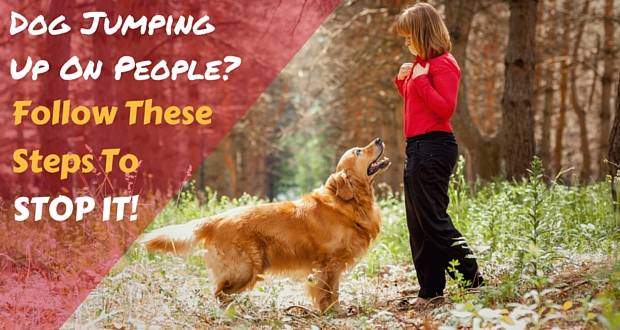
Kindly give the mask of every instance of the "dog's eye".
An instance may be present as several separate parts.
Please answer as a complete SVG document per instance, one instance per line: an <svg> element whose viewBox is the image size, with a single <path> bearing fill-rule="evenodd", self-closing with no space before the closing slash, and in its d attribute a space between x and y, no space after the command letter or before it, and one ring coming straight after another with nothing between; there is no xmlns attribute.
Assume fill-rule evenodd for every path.
<svg viewBox="0 0 620 330"><path fill-rule="evenodd" d="M358 156L361 154L361 150L360 149L356 149L358 150L355 150L355 155Z"/></svg>

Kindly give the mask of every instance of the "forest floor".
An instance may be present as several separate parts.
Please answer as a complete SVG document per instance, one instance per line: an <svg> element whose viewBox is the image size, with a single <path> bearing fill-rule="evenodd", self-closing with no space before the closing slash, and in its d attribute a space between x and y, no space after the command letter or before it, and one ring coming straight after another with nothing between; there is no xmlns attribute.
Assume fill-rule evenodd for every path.
<svg viewBox="0 0 620 330"><path fill-rule="evenodd" d="M402 196L390 193L378 199L382 215L382 233L358 264L348 271L341 282L340 301L345 313L320 315L313 310L302 283L279 277L268 277L252 290L237 295L229 306L219 306L212 296L213 286L203 260L203 251L198 249L186 257L148 253L135 243L63 326L67 329L96 328L137 329L150 328L328 328L432 328L453 329L457 328L526 329L533 328L620 329L620 259L617 252L620 241L620 223L612 211L609 182L583 186L568 186L545 182L534 168L529 179L518 182L498 181L471 189L458 170L451 185L449 213L474 252L488 285L473 293L461 288L459 280L448 279L444 302L422 311L413 311L410 306L419 288L412 264ZM250 195L232 200L209 191L200 201L190 186L164 209L147 230L206 216L239 206L266 202Z"/></svg>
<svg viewBox="0 0 620 330"><path fill-rule="evenodd" d="M229 306L218 306L212 295L213 287L200 249L185 258L149 253L135 243L64 325L64 329L99 328L131 329L156 328L329 328L442 328L528 329L533 328L620 329L620 259L618 253L620 238L620 216L613 215L609 181L585 186L570 186L546 182L535 163L529 178L520 182L500 181L473 187L463 179L461 163L451 185L449 213L476 256L487 284L475 293L460 288L458 280L448 279L444 303L420 312L410 308L419 288L412 264L402 195L388 193L377 200L382 214L382 232L368 252L342 279L339 299L346 315L331 313L320 315L313 310L302 283L279 277L268 277L252 290L237 295ZM162 211L147 230L206 216L239 206L266 202L251 195L232 200L207 190L205 196L198 199L190 186Z"/></svg>
<svg viewBox="0 0 620 330"><path fill-rule="evenodd" d="M371 328L454 328L458 326L472 327L477 321L489 327L522 329L534 326L584 329L612 328L607 317L614 314L618 317L618 301L608 303L604 302L620 285L620 262L609 259L568 264L539 291L534 290L500 308L496 306L468 306L469 295L477 295L460 291L453 285L448 288L445 302L423 311L414 311L409 306L418 290L412 265L407 264L386 266L375 276L357 276L354 271L342 281L341 304L347 315L326 314L321 316L312 308L301 283L278 277L268 277L251 291L237 295L229 306L218 306L211 294L213 286L203 268L179 257L157 256L146 262L132 263L127 260L121 261L88 298L65 325L64 329L101 328L127 329L160 328L208 328L212 327L249 328L346 328L350 329ZM495 286L492 279L488 286Z"/></svg>

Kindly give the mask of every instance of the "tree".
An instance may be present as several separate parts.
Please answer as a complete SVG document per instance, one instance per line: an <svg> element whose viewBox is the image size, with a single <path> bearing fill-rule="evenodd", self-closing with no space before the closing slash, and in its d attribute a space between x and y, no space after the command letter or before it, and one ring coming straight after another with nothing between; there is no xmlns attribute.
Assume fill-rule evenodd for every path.
<svg viewBox="0 0 620 330"><path fill-rule="evenodd" d="M559 115L557 121L557 125L555 137L554 160L554 172L560 172L562 167L564 146L563 143L564 134L566 123L568 80L568 66L569 46L571 26L570 21L570 14L573 1L569 0L565 0L563 8L563 33L560 42L558 46L561 50L561 59L560 81L559 85L560 89L560 100Z"/></svg>
<svg viewBox="0 0 620 330"><path fill-rule="evenodd" d="M463 78L458 93L457 107L452 121L457 138L463 143L469 154L469 160L472 164L473 172L481 178L487 180L499 175L500 171L499 143L495 137L483 135L472 119L468 105L468 87ZM450 34L453 47L452 52L459 63L462 72L467 73L467 51L470 32L474 16L481 4L476 0L451 0L444 2L445 8L446 24Z"/></svg>
<svg viewBox="0 0 620 330"><path fill-rule="evenodd" d="M554 88L556 67L556 63L554 57L556 53L555 49L556 37L556 25L553 21L557 16L557 5L556 0L552 0L548 8L546 9L547 15L546 19L548 27L546 34L546 39L550 46L545 49L547 57L543 75L545 80L544 87L544 96L542 116L541 139L539 147L539 151L540 157L543 163L548 169L551 162L551 124L554 104L555 92Z"/></svg>
<svg viewBox="0 0 620 330"><path fill-rule="evenodd" d="M535 151L534 130L534 118L532 109L533 89L533 84L535 69L535 38L537 15L537 0L530 0L524 1L512 0L508 3L510 7L509 36L505 62L505 80L504 93L502 101L503 110L502 131L503 136L502 143L503 158L506 162L506 174L508 178L517 178L526 175Z"/></svg>
<svg viewBox="0 0 620 330"><path fill-rule="evenodd" d="M64 154L70 151L66 138L68 135L66 130L61 130L50 125L43 125L38 127L38 131L42 154ZM67 33L59 36L47 36L45 43L45 53L50 64L51 68L59 70L65 60L69 57L71 46L71 33ZM53 75L49 74L43 77L40 93L44 104L51 108L54 100L61 99L66 99L69 95L69 86L68 81L60 79ZM61 182L55 174L47 173L42 176L39 187L47 193L55 194L59 193L63 190L70 193L72 188L69 179ZM72 14L73 0L52 0L49 5L48 12L48 17L57 17L61 15L65 15L70 18Z"/></svg>
<svg viewBox="0 0 620 330"><path fill-rule="evenodd" d="M608 143L609 143L608 158L608 173L612 178L611 182L612 192L612 196L615 209L618 200L617 195L615 183L615 179L620 168L620 111L620 74L619 79L617 86L616 109L613 126Z"/></svg>
<svg viewBox="0 0 620 330"><path fill-rule="evenodd" d="M583 105L579 102L579 91L577 87L577 74L576 74L578 66L576 63L572 63L570 70L570 84L571 102L573 109L577 115L580 134L580 149L582 156L582 163L580 177L583 182L588 182L591 174L591 156L589 146L587 125L586 124L586 112ZM582 20L577 24L572 55L573 62L577 62L579 53L580 46L583 35L585 24L585 20ZM585 17L588 13L590 4L590 0L585 0L580 16Z"/></svg>
<svg viewBox="0 0 620 330"><path fill-rule="evenodd" d="M613 47L614 33L613 0L606 0L604 10L604 31L603 54L604 69L601 81L602 83L600 121L599 140L600 146L598 159L600 166L599 176L601 179L604 175L604 167L605 153L608 148L610 114L611 110L611 94L614 72L614 66L615 56Z"/></svg>

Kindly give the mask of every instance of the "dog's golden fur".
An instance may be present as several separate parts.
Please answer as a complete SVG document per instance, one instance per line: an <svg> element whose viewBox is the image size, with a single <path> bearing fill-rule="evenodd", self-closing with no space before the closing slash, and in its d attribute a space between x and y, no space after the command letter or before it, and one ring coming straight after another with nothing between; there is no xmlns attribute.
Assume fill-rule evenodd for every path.
<svg viewBox="0 0 620 330"><path fill-rule="evenodd" d="M206 263L211 270L216 283L215 296L221 301L231 294L252 288L265 273L275 273L308 277L307 287L316 307L322 311L332 308L338 308L338 290L341 274L355 263L367 250L380 231L380 214L374 200L372 185L375 175L390 166L387 159L379 160L383 150L383 144L378 138L365 147L349 149L339 161L336 172L331 175L324 186L297 200L236 208L208 218L196 220L184 224L165 227L145 235L141 241L149 251L167 251L181 253L190 249L195 243L203 243L206 249Z"/></svg>

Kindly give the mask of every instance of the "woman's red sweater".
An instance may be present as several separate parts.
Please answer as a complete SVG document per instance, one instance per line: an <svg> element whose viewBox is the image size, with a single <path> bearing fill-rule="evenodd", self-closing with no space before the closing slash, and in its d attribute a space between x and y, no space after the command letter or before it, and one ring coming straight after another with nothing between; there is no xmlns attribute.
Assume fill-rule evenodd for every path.
<svg viewBox="0 0 620 330"><path fill-rule="evenodd" d="M414 65L419 64L424 67L429 62L429 73L411 79L411 72L405 79L401 80L396 77L395 82L400 94L404 99L403 123L405 137L411 137L433 131L439 131L452 132L450 121L456 107L459 82L461 74L460 69L454 57L449 52L423 61L417 56Z"/></svg>

